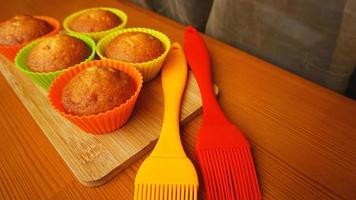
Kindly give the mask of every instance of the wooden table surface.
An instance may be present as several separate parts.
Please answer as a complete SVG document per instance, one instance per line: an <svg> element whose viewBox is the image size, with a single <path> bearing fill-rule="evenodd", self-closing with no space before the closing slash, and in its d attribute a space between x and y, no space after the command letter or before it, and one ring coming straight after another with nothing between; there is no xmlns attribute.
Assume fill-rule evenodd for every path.
<svg viewBox="0 0 356 200"><path fill-rule="evenodd" d="M220 102L227 115L245 134L251 144L262 192L265 199L356 199L356 102L330 91L276 67L262 60L206 36L207 43L211 54L213 67L213 76L221 91ZM132 199L133 195L135 174L143 159L139 160L108 183L100 187L90 188L81 185L75 178L16 96L2 76L0 77L0 199ZM128 26L141 26L154 28L163 31L174 41L182 42L183 26L168 19L124 1L104 0L47 1L43 0L1 0L0 21L16 14L23 13L53 16L61 20L71 12L88 7L103 6L112 6L124 10L129 16ZM190 157L196 161L193 154L196 135L201 123L201 116L182 128L182 135L184 146ZM200 195L203 200L203 184Z"/></svg>

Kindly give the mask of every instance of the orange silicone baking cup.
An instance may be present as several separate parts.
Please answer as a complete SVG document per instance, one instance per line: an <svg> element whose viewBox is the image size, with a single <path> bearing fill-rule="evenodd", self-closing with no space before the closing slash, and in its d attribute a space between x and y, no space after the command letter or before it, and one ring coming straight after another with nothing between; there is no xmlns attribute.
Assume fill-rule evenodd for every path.
<svg viewBox="0 0 356 200"><path fill-rule="evenodd" d="M129 119L142 87L143 79L141 74L136 68L116 61L110 60L95 60L84 63L79 64L72 67L67 70L53 81L51 86L49 90L48 97L49 101L56 111L86 132L97 134L102 134L111 132L119 128L125 124ZM113 109L105 112L94 115L83 116L73 115L65 112L64 108L61 102L62 91L66 84L77 74L82 71L91 66L105 67L109 67L117 69L122 71L128 74L134 81L136 85L136 90L134 94L124 103Z"/></svg>
<svg viewBox="0 0 356 200"><path fill-rule="evenodd" d="M59 21L53 18L45 16L33 16L36 18L47 22L53 29L52 31L42 36L26 42L21 44L13 45L0 45L0 53L2 54L11 61L14 62L14 58L15 58L18 51L29 43L33 41L47 36L56 34L58 33L60 29L60 25Z"/></svg>

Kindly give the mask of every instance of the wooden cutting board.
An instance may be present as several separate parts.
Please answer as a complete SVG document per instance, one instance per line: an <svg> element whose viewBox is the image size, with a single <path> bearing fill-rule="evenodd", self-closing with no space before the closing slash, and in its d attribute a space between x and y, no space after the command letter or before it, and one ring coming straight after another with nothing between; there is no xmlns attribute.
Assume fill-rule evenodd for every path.
<svg viewBox="0 0 356 200"><path fill-rule="evenodd" d="M97 186L105 183L122 170L151 150L154 146L159 136L163 113L163 100L160 77L144 85L132 115L127 124L120 129L112 133L99 136L89 134L84 132L57 113L53 110L47 101L47 92L33 83L30 78L23 74L9 61L0 54L0 70L19 98L62 158L80 182L87 186ZM199 90L195 79L192 73L189 73L188 81L183 99L181 113L181 123L184 124L198 115L201 111L201 99Z"/></svg>

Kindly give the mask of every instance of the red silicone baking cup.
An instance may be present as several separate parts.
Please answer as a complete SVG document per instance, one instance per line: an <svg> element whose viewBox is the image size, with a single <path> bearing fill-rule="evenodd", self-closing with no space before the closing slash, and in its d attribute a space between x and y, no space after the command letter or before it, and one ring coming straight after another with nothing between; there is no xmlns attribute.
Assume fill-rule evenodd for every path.
<svg viewBox="0 0 356 200"><path fill-rule="evenodd" d="M83 63L79 64L72 67L67 70L62 74L55 79L49 89L48 98L51 104L56 111L86 132L97 134L102 134L111 132L119 128L125 124L130 117L142 87L143 79L141 74L135 67L112 60L96 60ZM104 67L109 67L117 69L126 73L133 79L136 85L136 90L134 94L124 103L113 109L105 112L94 115L83 116L73 115L65 112L64 108L61 102L62 91L66 84L77 74L82 71L91 66Z"/></svg>
<svg viewBox="0 0 356 200"><path fill-rule="evenodd" d="M0 53L10 60L10 61L14 62L14 58L15 58L18 51L29 43L33 41L50 35L54 35L58 33L60 29L60 25L59 21L53 18L45 16L33 16L36 18L47 22L53 29L48 33L40 37L36 38L33 40L28 41L21 44L13 45L0 45Z"/></svg>

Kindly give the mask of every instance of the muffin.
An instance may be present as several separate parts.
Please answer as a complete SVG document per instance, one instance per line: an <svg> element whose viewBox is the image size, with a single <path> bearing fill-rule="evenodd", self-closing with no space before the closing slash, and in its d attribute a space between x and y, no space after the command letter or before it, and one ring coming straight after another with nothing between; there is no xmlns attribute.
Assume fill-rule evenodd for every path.
<svg viewBox="0 0 356 200"><path fill-rule="evenodd" d="M90 10L83 13L74 18L69 25L69 26L73 31L85 33L96 32L104 31L110 29L114 28L122 23L122 21L118 16L111 12L106 10L97 9L95 10Z"/></svg>
<svg viewBox="0 0 356 200"><path fill-rule="evenodd" d="M84 116L99 114L110 110L126 102L136 92L136 84L128 74L117 69L106 67L92 66L82 71L72 78L63 89L61 97L61 103L66 112L73 115Z"/></svg>
<svg viewBox="0 0 356 200"><path fill-rule="evenodd" d="M142 32L128 32L117 35L114 39L109 42L104 51L106 57L117 60L130 63L137 63L146 62L154 59L158 57L163 54L165 50L164 46L160 40L153 36L149 34Z"/></svg>
<svg viewBox="0 0 356 200"><path fill-rule="evenodd" d="M102 134L109 133L123 126L129 119L133 111L140 92L142 87L143 80L142 75L137 69L123 63L112 60L94 60L79 64L66 70L52 82L48 92L48 99L51 105L58 113L86 132L96 134ZM80 103L77 99L81 99L84 103ZM132 96L129 92L133 90ZM127 76L128 74L129 78L122 78ZM119 90L126 93L120 93ZM82 93L82 90L87 91ZM112 105L107 106L106 104Z"/></svg>
<svg viewBox="0 0 356 200"><path fill-rule="evenodd" d="M91 51L88 45L84 42L74 37L64 34L59 34L57 35L48 37L42 40L35 46L31 50L27 58L27 66L31 71L36 72L50 72L59 70L64 69L71 66L79 63L83 61L91 55Z"/></svg>
<svg viewBox="0 0 356 200"><path fill-rule="evenodd" d="M16 16L4 22L0 23L0 45L14 45L21 44L40 37L47 34L52 31L53 27L45 21L28 15L22 15L20 16Z"/></svg>

